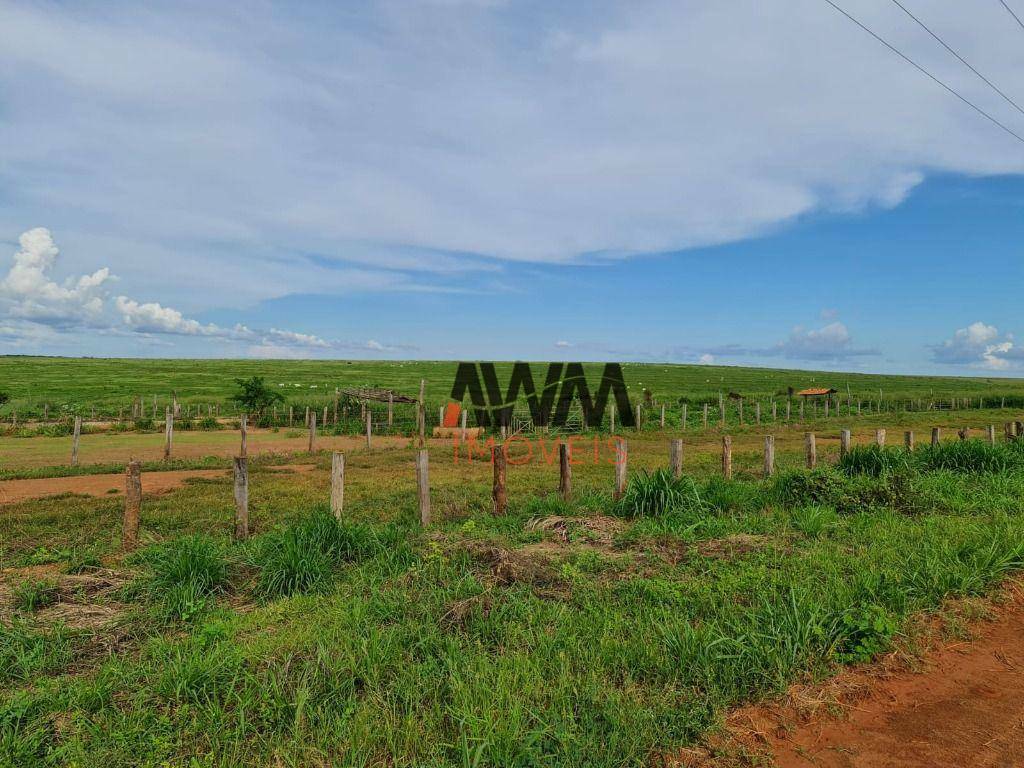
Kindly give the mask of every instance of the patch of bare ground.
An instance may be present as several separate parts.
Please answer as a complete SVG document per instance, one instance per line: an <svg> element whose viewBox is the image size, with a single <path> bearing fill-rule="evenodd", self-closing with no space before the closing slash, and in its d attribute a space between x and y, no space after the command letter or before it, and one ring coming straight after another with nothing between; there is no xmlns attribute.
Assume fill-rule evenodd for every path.
<svg viewBox="0 0 1024 768"><path fill-rule="evenodd" d="M772 540L771 536L754 534L735 534L724 537L702 541L696 545L697 552L704 557L719 558L729 558L741 556L764 548Z"/></svg>
<svg viewBox="0 0 1024 768"><path fill-rule="evenodd" d="M902 646L876 663L845 669L825 683L795 685L777 701L739 708L728 715L722 730L701 746L657 759L654 764L679 768L751 768L758 765L785 768L1005 768L1024 765L1024 595L1019 582L1011 583L993 602L980 605L992 610L984 620L977 600L952 603L941 617L919 621Z"/></svg>
<svg viewBox="0 0 1024 768"><path fill-rule="evenodd" d="M91 568L80 573L70 574L61 573L56 565L51 565L5 570L0 580L0 618L9 619L16 613L15 596L18 586L26 582L44 582L50 602L31 614L33 623L44 625L60 623L72 629L97 630L115 623L129 607L118 599L130 576L107 568Z"/></svg>
<svg viewBox="0 0 1024 768"><path fill-rule="evenodd" d="M125 480L123 473L12 480L0 481L0 505L20 502L32 499L68 494L97 497L124 494ZM142 473L143 494L152 495L165 493L176 489L195 479L218 479L228 477L230 471L222 469L151 471ZM284 475L306 475L315 470L317 465L305 464L289 464L261 467L256 471Z"/></svg>

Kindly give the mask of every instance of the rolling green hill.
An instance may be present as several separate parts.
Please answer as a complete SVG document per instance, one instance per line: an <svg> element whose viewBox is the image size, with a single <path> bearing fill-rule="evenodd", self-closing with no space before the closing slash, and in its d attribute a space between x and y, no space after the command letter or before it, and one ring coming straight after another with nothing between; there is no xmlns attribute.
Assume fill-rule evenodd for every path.
<svg viewBox="0 0 1024 768"><path fill-rule="evenodd" d="M0 389L13 397L7 408L32 409L44 402L54 405L69 403L107 408L124 406L135 396L166 398L173 390L181 402L221 402L234 390L234 378L261 374L294 401L326 400L336 387L383 386L406 394L417 394L420 379L426 379L428 399L440 401L448 397L458 363L450 361L392 361L93 359L8 356L0 358ZM693 400L717 396L719 392L734 392L750 398L784 395L789 387L829 386L857 398L874 399L880 396L894 400L947 400L952 397L1003 397L1024 398L1024 379L877 375L743 367L631 363L622 365L631 390L649 389L660 401L672 401L684 396ZM599 363L587 363L586 371L596 382L603 365ZM511 363L498 363L499 378L506 383ZM535 376L542 379L546 365L534 364Z"/></svg>

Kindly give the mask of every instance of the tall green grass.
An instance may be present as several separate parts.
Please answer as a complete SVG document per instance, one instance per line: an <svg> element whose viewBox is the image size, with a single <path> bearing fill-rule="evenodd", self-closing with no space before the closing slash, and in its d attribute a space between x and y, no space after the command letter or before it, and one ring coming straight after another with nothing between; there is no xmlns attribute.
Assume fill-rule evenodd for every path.
<svg viewBox="0 0 1024 768"><path fill-rule="evenodd" d="M625 491L615 508L617 513L627 517L659 516L669 512L686 510L693 511L702 509L702 500L696 483L686 475L675 479L667 469L658 469L652 472L644 470L632 476L629 480Z"/></svg>
<svg viewBox="0 0 1024 768"><path fill-rule="evenodd" d="M164 616L170 619L189 620L203 612L210 597L224 589L227 583L230 565L227 551L221 543L205 535L192 535L148 548L139 555L138 560L148 567L149 573L136 584L136 590L161 607Z"/></svg>

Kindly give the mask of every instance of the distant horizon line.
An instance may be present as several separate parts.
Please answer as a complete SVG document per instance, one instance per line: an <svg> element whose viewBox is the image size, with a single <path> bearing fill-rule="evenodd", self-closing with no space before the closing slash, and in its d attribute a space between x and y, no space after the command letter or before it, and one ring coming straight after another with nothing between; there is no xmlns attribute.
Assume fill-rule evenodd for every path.
<svg viewBox="0 0 1024 768"><path fill-rule="evenodd" d="M213 361L247 363L385 363L390 364L413 363L436 364L457 364L461 362L488 362L511 365L518 361L537 365L555 362L576 362L595 365L617 362L624 366L669 366L681 368L693 368L711 371L718 369L750 369L779 372L812 373L841 376L864 377L929 378L979 380L997 379L1008 381L1024 381L1024 371L1017 375L988 372L984 375L874 372L868 371L848 371L820 368L774 367L751 364L708 363L666 361L640 361L578 358L559 360L536 358L501 359L483 358L292 358L173 356L100 356L92 355L74 356L55 354L23 354L1 353L0 359L33 359L115 361L123 360L140 361Z"/></svg>

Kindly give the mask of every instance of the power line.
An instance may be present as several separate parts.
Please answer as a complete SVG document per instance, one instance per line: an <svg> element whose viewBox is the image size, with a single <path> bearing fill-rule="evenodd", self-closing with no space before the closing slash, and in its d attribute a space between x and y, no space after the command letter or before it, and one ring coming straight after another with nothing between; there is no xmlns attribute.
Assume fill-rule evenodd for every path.
<svg viewBox="0 0 1024 768"><path fill-rule="evenodd" d="M953 55L962 63L996 92L1019 112L1024 115L1024 110L1013 100L968 62L942 39L911 12L898 0L891 0L923 29L944 47L947 51Z"/></svg>
<svg viewBox="0 0 1024 768"><path fill-rule="evenodd" d="M999 0L1000 3L1022 28L1024 30L1024 23L1010 7L1004 0Z"/></svg>
<svg viewBox="0 0 1024 768"><path fill-rule="evenodd" d="M1024 145L1024 137L1015 132L990 114L970 101L944 82L907 56L840 7L831 0L823 0L828 4L887 48L958 99L1020 142Z"/></svg>

